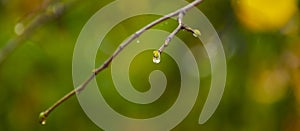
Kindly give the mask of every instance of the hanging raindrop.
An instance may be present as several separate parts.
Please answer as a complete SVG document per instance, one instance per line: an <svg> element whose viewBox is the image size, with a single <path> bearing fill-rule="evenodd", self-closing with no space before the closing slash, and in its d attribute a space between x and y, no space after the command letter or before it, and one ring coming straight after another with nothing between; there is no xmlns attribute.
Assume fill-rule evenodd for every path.
<svg viewBox="0 0 300 131"><path fill-rule="evenodd" d="M153 58L153 62L156 64L160 63L160 58Z"/></svg>
<svg viewBox="0 0 300 131"><path fill-rule="evenodd" d="M41 125L45 125L46 124L46 120L42 121L41 120Z"/></svg>
<svg viewBox="0 0 300 131"><path fill-rule="evenodd" d="M153 51L153 62L156 64L160 63L160 52L158 51Z"/></svg>
<svg viewBox="0 0 300 131"><path fill-rule="evenodd" d="M140 42L140 40L138 40L135 42L139 44Z"/></svg>

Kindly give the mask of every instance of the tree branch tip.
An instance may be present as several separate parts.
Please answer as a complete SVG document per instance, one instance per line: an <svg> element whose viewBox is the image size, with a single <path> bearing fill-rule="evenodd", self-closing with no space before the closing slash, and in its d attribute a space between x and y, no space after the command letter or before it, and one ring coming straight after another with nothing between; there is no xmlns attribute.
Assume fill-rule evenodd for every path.
<svg viewBox="0 0 300 131"><path fill-rule="evenodd" d="M186 25L182 25L182 29L186 30L187 31L192 32L194 37L198 37L202 35L201 31L197 29L194 29Z"/></svg>
<svg viewBox="0 0 300 131"><path fill-rule="evenodd" d="M157 64L160 63L160 54L161 54L160 50L154 50L153 53L153 62Z"/></svg>
<svg viewBox="0 0 300 131"><path fill-rule="evenodd" d="M41 125L45 125L46 123L46 121L48 114L45 110L45 112L41 112L39 115L39 122Z"/></svg>
<svg viewBox="0 0 300 131"><path fill-rule="evenodd" d="M159 50L155 50L154 52L153 50L153 57L158 58L160 53L160 51Z"/></svg>
<svg viewBox="0 0 300 131"><path fill-rule="evenodd" d="M193 36L198 37L202 35L200 31L200 30L197 29L193 29Z"/></svg>

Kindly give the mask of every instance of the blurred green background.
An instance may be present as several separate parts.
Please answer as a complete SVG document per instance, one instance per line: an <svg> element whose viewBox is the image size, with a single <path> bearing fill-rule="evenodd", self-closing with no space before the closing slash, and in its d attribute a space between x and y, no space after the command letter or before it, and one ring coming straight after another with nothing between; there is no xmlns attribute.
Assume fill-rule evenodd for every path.
<svg viewBox="0 0 300 131"><path fill-rule="evenodd" d="M300 130L300 27L299 0L206 0L197 6L208 18L216 29L223 43L227 61L227 81L225 91L220 104L214 115L203 125L199 125L197 121L209 89L210 80L209 63L206 53L202 50L203 65L199 65L201 75L201 86L197 103L186 119L173 130L238 131L261 131L265 130L280 131L293 131ZM0 0L0 51L4 48L9 41L24 37L14 51L8 55L4 61L0 63L0 130L100 130L84 113L75 96L58 107L49 117L45 127L38 123L38 114L44 110L69 91L73 89L72 78L72 53L77 38L84 25L94 13L112 1L108 0L90 0L86 1L72 0ZM179 90L179 75L178 68L169 56L163 55L164 59L159 66L151 63L152 51L146 51L136 56L130 68L130 79L137 90L146 91L150 86L147 79L151 70L162 69L168 78L168 84L166 92L157 102L144 106L131 103L123 99L116 93L111 81L109 68L97 76L98 81L106 81L105 86L101 91L105 92L104 96L115 110L125 115L137 118L146 118L156 116L170 107L176 98ZM120 42L138 29L160 16L139 16L126 20L114 28L103 41L114 44L115 49ZM38 17L47 13L54 16L40 22L40 25L27 36L22 35L22 30ZM189 32L179 32L178 37L183 39L191 48L198 42ZM154 27L161 30L172 31L176 26L176 21L169 20ZM96 66L99 66L113 51L98 52Z"/></svg>

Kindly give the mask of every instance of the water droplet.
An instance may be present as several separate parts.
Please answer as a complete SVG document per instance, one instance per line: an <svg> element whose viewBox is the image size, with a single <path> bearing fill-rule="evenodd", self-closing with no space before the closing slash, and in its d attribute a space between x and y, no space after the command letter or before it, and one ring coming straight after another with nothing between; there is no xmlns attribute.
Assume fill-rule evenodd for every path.
<svg viewBox="0 0 300 131"><path fill-rule="evenodd" d="M46 123L46 116L45 112L41 112L39 116L40 123L41 125L45 125Z"/></svg>
<svg viewBox="0 0 300 131"><path fill-rule="evenodd" d="M160 63L160 58L154 58L153 56L153 62L156 64Z"/></svg>
<svg viewBox="0 0 300 131"><path fill-rule="evenodd" d="M153 51L153 62L157 64L160 63L160 52L158 51Z"/></svg>
<svg viewBox="0 0 300 131"><path fill-rule="evenodd" d="M15 32L18 36L19 35L23 34L24 30L24 25L21 23L17 23L15 26Z"/></svg>
<svg viewBox="0 0 300 131"><path fill-rule="evenodd" d="M140 40L137 40L136 43L140 43Z"/></svg>
<svg viewBox="0 0 300 131"><path fill-rule="evenodd" d="M201 32L197 29L194 29L193 31L193 35L194 37L198 37L201 36Z"/></svg>
<svg viewBox="0 0 300 131"><path fill-rule="evenodd" d="M42 123L40 124L45 125L46 124L46 120L44 120L40 122Z"/></svg>

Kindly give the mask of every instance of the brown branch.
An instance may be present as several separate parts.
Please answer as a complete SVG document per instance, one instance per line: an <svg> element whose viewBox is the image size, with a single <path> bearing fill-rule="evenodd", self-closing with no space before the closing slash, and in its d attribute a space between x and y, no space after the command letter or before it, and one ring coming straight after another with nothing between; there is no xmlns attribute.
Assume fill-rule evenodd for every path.
<svg viewBox="0 0 300 131"><path fill-rule="evenodd" d="M40 113L39 118L39 122L43 125L47 124L46 123L46 119L49 114L57 107L72 96L76 93L78 93L84 89L90 81L94 79L96 75L97 74L94 74L90 76L86 81L76 88L70 92L60 99L54 104L45 111Z"/></svg>
<svg viewBox="0 0 300 131"><path fill-rule="evenodd" d="M192 28L188 26L183 24L182 29L183 29L187 31L192 32L195 37L201 36L201 32L197 29L192 29Z"/></svg>
<svg viewBox="0 0 300 131"><path fill-rule="evenodd" d="M120 45L112 55L98 68L94 70L90 77L79 86L67 94L55 103L49 108L45 111L41 113L40 114L40 122L43 126L45 124L47 116L57 107L72 96L77 93L80 93L80 91L84 90L91 80L94 79L97 74L108 67L115 57L128 45L134 40L147 30L156 25L172 17L177 16L178 16L178 21L179 25L169 36L166 40L166 41L170 41L174 36L182 27L182 19L185 12L202 2L204 0L196 0L191 3L181 8L162 17L150 23L133 34L127 39L120 44ZM164 46L161 51L165 48Z"/></svg>
<svg viewBox="0 0 300 131"><path fill-rule="evenodd" d="M176 29L167 37L163 45L159 48L158 52L161 53L168 45L171 40L172 38L173 40L173 38L182 28L183 24L182 20L183 18L184 12L181 12L178 16L178 25Z"/></svg>

